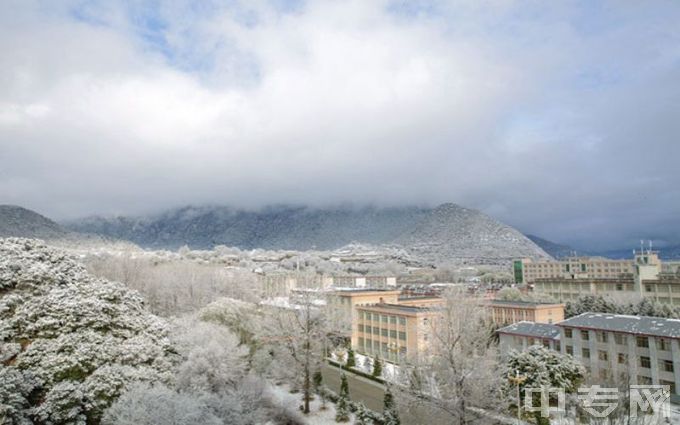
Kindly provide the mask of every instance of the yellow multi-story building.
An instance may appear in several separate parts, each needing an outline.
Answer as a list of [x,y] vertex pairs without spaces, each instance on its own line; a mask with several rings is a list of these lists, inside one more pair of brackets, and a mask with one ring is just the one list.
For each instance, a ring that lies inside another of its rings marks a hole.
[[564,311],[565,305],[560,303],[549,303],[518,301],[492,300],[485,304],[490,310],[491,316],[494,323],[498,325],[507,325],[523,321],[552,324],[564,320]]
[[439,318],[439,313],[433,305],[425,306],[379,303],[381,304],[357,306],[356,332],[353,332],[352,341],[352,346],[357,352],[374,357],[378,357],[393,362],[400,362],[406,359],[413,359],[428,349],[432,326],[431,321]]
[[635,253],[634,259],[630,261],[630,273],[607,277],[597,276],[591,276],[587,274],[557,276],[533,278],[533,292],[547,295],[560,302],[573,300],[585,295],[601,295],[615,298],[628,298],[637,299],[648,298],[665,304],[680,305],[680,275],[678,263],[670,262],[665,263],[660,260],[656,251],[640,251]]
[[513,271],[516,283],[524,283],[529,284],[533,283],[539,279],[610,279],[628,277],[632,276],[634,269],[634,261],[630,260],[615,260],[598,257],[572,257],[556,261],[552,260],[545,260],[537,261],[530,259],[515,260],[513,264]]
[[353,336],[356,332],[357,306],[384,303],[397,303],[401,292],[400,290],[375,289],[353,288],[333,291],[327,295],[327,304],[329,308],[329,320],[331,320],[338,333],[347,337]]

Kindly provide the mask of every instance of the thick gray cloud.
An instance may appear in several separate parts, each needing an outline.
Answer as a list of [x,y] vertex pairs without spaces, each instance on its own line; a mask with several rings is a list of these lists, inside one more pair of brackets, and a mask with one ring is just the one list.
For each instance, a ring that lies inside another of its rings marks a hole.
[[676,2],[551,2],[549,6],[512,1],[426,2],[351,1],[277,2],[166,2],[34,2],[5,0],[0,18],[0,202],[20,204],[60,219],[96,213],[144,213],[189,203],[221,203],[250,208],[275,203],[335,204],[339,203],[430,204],[451,201],[483,210],[527,232],[582,247],[604,248],[631,244],[641,238],[680,242],[680,173],[675,163],[680,153],[680,5]]

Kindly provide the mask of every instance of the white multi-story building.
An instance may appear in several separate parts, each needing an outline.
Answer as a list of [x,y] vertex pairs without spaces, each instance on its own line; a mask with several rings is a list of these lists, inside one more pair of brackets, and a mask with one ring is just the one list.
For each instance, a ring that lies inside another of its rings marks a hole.
[[532,345],[542,345],[572,356],[583,364],[594,382],[606,384],[610,379],[625,377],[630,384],[653,385],[669,385],[674,402],[680,401],[680,320],[659,318],[598,313],[585,313],[553,325],[522,322],[498,330],[502,353],[514,349],[520,350]]

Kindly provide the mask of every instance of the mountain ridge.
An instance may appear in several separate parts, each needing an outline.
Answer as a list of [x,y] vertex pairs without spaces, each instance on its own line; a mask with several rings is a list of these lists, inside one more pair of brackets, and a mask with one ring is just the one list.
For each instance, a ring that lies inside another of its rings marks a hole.
[[176,249],[184,245],[201,249],[210,249],[216,245],[234,246],[243,249],[262,249],[323,250],[336,249],[355,242],[360,243],[403,246],[419,256],[439,264],[449,258],[468,258],[495,261],[527,256],[548,258],[548,254],[517,230],[498,221],[477,210],[448,203],[435,208],[419,207],[330,207],[322,208],[280,205],[267,207],[254,211],[221,206],[189,206],[166,211],[152,216],[130,217],[92,217],[64,223],[69,230],[129,240],[143,247]]

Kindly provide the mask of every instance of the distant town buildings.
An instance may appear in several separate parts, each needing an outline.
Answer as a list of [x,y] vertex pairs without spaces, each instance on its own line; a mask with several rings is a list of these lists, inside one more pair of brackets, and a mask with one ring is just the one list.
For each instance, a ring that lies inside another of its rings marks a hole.
[[584,295],[631,296],[638,298],[650,298],[662,303],[680,305],[680,264],[676,262],[663,262],[659,259],[658,252],[649,250],[635,251],[633,260],[609,260],[597,257],[577,257],[559,261],[549,261],[533,262],[529,260],[516,260],[513,265],[513,271],[517,282],[533,285],[533,291],[538,294],[545,294],[560,302],[572,300]]
[[272,298],[289,296],[294,289],[311,288],[318,289],[341,288],[339,287],[354,288],[396,288],[397,284],[395,276],[381,276],[369,275],[365,276],[345,275],[328,275],[290,272],[271,272],[269,273],[263,273],[259,276],[264,298]]

